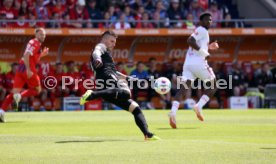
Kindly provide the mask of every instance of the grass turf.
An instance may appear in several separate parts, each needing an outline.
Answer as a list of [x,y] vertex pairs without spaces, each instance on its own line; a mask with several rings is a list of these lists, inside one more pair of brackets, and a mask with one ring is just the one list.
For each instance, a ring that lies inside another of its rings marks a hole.
[[206,110],[204,113],[207,120],[203,123],[198,121],[192,111],[178,111],[177,119],[178,129],[170,129],[168,122],[167,111],[144,111],[151,130],[163,139],[160,141],[149,141],[145,142],[143,136],[135,124],[132,115],[124,111],[104,111],[82,112],[45,112],[7,113],[6,116],[8,122],[4,124],[0,124],[0,163],[64,163],[140,163],[211,163],[209,164],[218,163],[276,163],[276,110],[249,110],[245,111],[223,110]]

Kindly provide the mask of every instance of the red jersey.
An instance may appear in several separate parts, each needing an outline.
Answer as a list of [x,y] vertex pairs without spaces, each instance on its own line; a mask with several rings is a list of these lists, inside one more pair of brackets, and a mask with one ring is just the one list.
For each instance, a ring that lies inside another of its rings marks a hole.
[[11,90],[13,87],[15,74],[11,71],[9,72],[5,75],[5,88],[9,90]]
[[[28,52],[31,54],[29,57],[30,70],[34,73],[37,73],[36,69],[36,65],[37,65],[40,59],[41,51],[41,43],[36,39],[31,39],[28,43],[25,50],[25,53]],[[19,62],[20,66],[22,64],[24,64],[23,57]],[[21,71],[23,71],[22,69]]]

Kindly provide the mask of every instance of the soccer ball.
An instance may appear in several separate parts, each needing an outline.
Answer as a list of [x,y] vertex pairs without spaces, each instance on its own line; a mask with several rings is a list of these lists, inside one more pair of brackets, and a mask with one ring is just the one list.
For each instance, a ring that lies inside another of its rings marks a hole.
[[156,92],[162,95],[168,93],[170,91],[171,87],[171,83],[169,79],[165,77],[161,77],[157,79],[156,79],[154,84],[154,88]]

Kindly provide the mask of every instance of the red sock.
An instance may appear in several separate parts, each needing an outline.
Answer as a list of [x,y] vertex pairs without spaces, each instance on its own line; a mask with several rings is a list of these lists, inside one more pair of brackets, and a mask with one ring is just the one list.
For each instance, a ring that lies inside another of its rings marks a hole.
[[7,110],[8,106],[12,103],[13,99],[13,93],[9,93],[11,94],[7,95],[3,103],[1,108],[5,111]]
[[36,89],[27,89],[29,90],[25,90],[21,92],[21,96],[23,97],[27,97],[36,96],[38,93]]

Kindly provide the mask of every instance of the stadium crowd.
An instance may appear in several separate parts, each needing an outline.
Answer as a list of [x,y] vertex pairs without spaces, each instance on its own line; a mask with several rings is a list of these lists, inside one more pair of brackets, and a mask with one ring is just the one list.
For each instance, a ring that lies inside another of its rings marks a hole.
[[[65,63],[58,63],[51,65],[48,63],[41,63],[37,68],[41,79],[42,91],[40,95],[29,99],[23,99],[20,108],[27,110],[60,110],[61,108],[60,103],[63,97],[74,96],[81,96],[86,90],[83,86],[83,81],[86,79],[94,79],[94,75],[90,68],[89,63],[77,63],[73,61],[70,61]],[[211,100],[207,108],[227,108],[227,99],[231,96],[242,96],[246,94],[248,88],[258,88],[261,94],[264,92],[265,85],[271,83],[276,83],[276,69],[275,64],[271,63],[252,64],[251,62],[217,63],[210,63],[216,75],[217,79],[223,79],[228,80],[230,75],[232,75],[232,89],[221,89],[217,91],[215,98]],[[127,63],[117,63],[117,70],[125,74],[134,76],[140,79],[149,79],[152,75],[155,79],[162,76],[169,78],[172,83],[172,88],[170,93],[163,96],[158,95],[152,88],[145,89],[139,89],[135,83],[132,91],[133,99],[140,103],[141,107],[145,109],[169,109],[172,96],[174,96],[176,92],[176,88],[177,76],[181,76],[182,70],[182,63],[176,60],[164,63],[157,62],[155,58],[150,58],[147,63],[139,62],[135,63],[131,62]],[[11,91],[13,84],[13,79],[18,65],[14,62],[11,66],[11,71],[0,75],[0,105],[6,95]],[[202,95],[202,90],[191,90],[191,91],[186,100],[182,105],[183,108],[188,108],[188,104],[193,102],[192,99],[197,100]],[[78,85],[72,84],[62,88],[62,76],[69,76],[75,79],[84,79]],[[53,89],[48,89],[44,84],[44,79],[48,76],[54,76],[57,80],[57,86]],[[117,108],[105,104],[102,108]]]
[[[117,29],[140,28],[183,28],[194,29],[199,19],[199,15],[204,11],[209,11],[213,17],[213,27],[244,27],[243,22],[231,22],[231,19],[234,18],[239,18],[237,7],[231,0],[147,0],[67,0],[4,0],[0,2],[0,20],[16,20],[12,22],[0,22],[0,27],[4,27],[25,28],[29,27],[33,28],[37,27],[56,28],[113,28]],[[219,22],[225,20],[230,21],[230,22]]]

